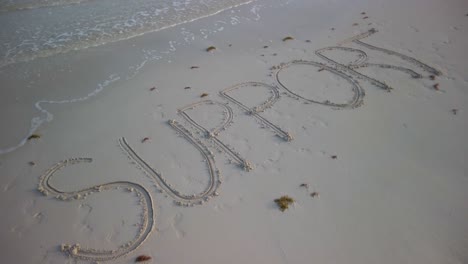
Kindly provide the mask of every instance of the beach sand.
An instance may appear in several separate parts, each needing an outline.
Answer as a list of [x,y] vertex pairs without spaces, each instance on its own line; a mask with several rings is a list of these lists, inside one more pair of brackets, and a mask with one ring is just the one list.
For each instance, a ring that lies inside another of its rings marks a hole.
[[[2,125],[0,143],[0,231],[2,263],[133,263],[139,255],[151,256],[151,263],[433,263],[468,263],[468,167],[467,161],[468,101],[468,3],[460,0],[357,1],[258,0],[191,22],[113,43],[12,64],[0,68],[0,118]],[[273,201],[285,194],[295,201],[283,213]]]

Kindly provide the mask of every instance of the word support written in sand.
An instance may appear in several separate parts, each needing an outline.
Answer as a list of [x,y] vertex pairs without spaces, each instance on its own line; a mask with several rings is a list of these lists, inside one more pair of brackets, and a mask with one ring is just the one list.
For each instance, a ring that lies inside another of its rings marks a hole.
[[[270,108],[281,98],[280,89],[290,97],[308,104],[316,104],[339,109],[352,109],[362,106],[365,94],[360,82],[364,81],[389,92],[392,88],[384,82],[361,73],[358,69],[373,67],[402,72],[415,79],[420,79],[424,76],[414,70],[403,66],[381,63],[370,63],[368,54],[363,50],[342,46],[350,43],[389,56],[397,58],[418,68],[429,74],[429,78],[433,81],[434,75],[441,75],[441,72],[418,60],[403,54],[366,43],[360,40],[376,33],[376,30],[372,29],[368,31],[341,42],[336,46],[323,48],[315,51],[315,55],[324,60],[325,63],[307,60],[295,60],[272,67],[277,85],[272,85],[259,82],[243,82],[224,89],[219,92],[219,96],[228,101],[227,103],[210,100],[205,100],[193,103],[178,109],[178,115],[188,123],[188,128],[175,120],[169,120],[168,125],[189,144],[197,149],[204,160],[207,168],[209,181],[206,187],[202,192],[193,194],[183,194],[170,184],[166,180],[161,173],[149,165],[123,137],[118,141],[120,147],[130,160],[151,179],[155,182],[158,188],[172,198],[177,205],[191,206],[209,201],[214,196],[219,195],[218,190],[221,183],[221,172],[216,166],[214,155],[210,147],[224,153],[235,161],[242,169],[249,171],[253,168],[251,164],[230,146],[219,139],[219,134],[228,128],[234,119],[233,109],[227,104],[232,103],[248,115],[256,119],[261,125],[270,129],[279,137],[288,142],[293,140],[293,136],[288,132],[264,117],[260,114]],[[140,228],[134,239],[114,250],[104,250],[84,248],[77,244],[63,244],[61,249],[73,258],[91,261],[109,261],[125,256],[135,251],[150,235],[154,227],[155,216],[152,198],[149,192],[142,186],[136,183],[124,181],[117,181],[91,187],[82,190],[68,192],[62,191],[50,184],[49,180],[56,172],[65,167],[72,164],[93,162],[88,158],[76,158],[62,161],[54,165],[40,177],[38,190],[48,196],[53,196],[60,200],[68,201],[76,199],[84,199],[89,195],[98,192],[116,189],[135,193],[139,199],[143,210]],[[295,65],[303,65],[315,67],[318,72],[325,71],[332,74],[351,85],[353,96],[343,103],[338,103],[327,100],[321,101],[305,97],[286,85],[282,78],[284,71]],[[222,110],[219,115],[223,117],[220,124],[212,128],[205,128],[190,115],[190,111],[203,106],[215,106]],[[266,89],[268,96],[258,105],[250,107],[235,97],[233,93],[237,91],[253,91],[250,89]],[[330,56],[341,51],[355,58],[346,63],[340,62]]]

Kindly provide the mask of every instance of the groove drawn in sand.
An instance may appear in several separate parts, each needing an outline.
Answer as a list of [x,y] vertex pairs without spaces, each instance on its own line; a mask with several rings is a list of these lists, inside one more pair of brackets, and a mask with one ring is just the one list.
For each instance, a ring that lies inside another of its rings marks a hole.
[[[392,88],[386,84],[376,79],[370,77],[353,70],[353,67],[349,67],[354,65],[344,65],[322,54],[325,51],[342,50],[351,52],[355,52],[357,50],[356,49],[344,47],[327,47],[315,51],[315,54],[321,58],[329,62],[336,67],[339,71],[340,72],[346,72],[351,75],[357,76],[358,79],[364,79],[368,81],[374,85],[380,88],[385,90],[390,91]],[[360,54],[365,54],[365,58],[367,59],[367,55],[364,51],[359,51]],[[355,66],[362,64],[366,60],[364,60]]]
[[368,57],[367,53],[361,50],[353,48],[343,47],[328,47],[324,49],[318,50],[320,54],[319,56],[333,63],[334,64],[338,64],[338,62],[331,59],[321,53],[325,50],[331,51],[334,50],[339,50],[351,53],[357,53],[357,59],[350,63],[346,64],[340,63],[341,65],[355,69],[357,68],[374,67],[378,67],[386,69],[391,69],[403,72],[409,74],[413,78],[422,78],[422,75],[408,68],[399,66],[379,63],[367,63]]
[[[400,71],[409,74],[413,78],[422,78],[422,75],[408,68],[400,66],[386,64],[376,63],[367,63],[368,55],[364,51],[352,48],[344,47],[327,47],[315,51],[316,55],[331,63],[341,70],[350,72],[350,74],[354,75],[361,79],[365,79],[369,81],[376,86],[386,90],[391,90],[392,88],[386,84],[368,76],[360,73],[354,70],[354,69],[370,67],[378,67],[386,69],[390,69]],[[334,60],[322,54],[326,51],[332,51],[334,50],[340,50],[342,51],[358,53],[358,57],[359,59],[351,63],[345,65]]]
[[[246,111],[246,113],[252,116],[258,120],[263,124],[271,128],[278,136],[286,141],[291,141],[293,138],[291,134],[285,131],[278,126],[272,123],[268,120],[259,114],[272,106],[280,97],[279,92],[277,87],[263,83],[257,82],[244,82],[225,89],[219,92],[220,95],[230,101],[237,105],[242,109]],[[245,87],[250,87],[264,86],[272,92],[272,96],[264,102],[258,106],[250,108],[234,98],[228,94],[231,91]]]
[[[232,108],[225,104],[218,102],[210,100],[206,100],[197,102],[178,109],[178,114],[201,132],[217,146],[221,149],[227,154],[231,156],[244,170],[248,171],[252,170],[252,165],[246,160],[237,152],[232,149],[232,148],[221,141],[217,137],[221,131],[226,129],[232,122],[233,118],[233,112]],[[195,109],[196,107],[203,105],[217,105],[221,107],[224,111],[225,117],[221,125],[210,130],[207,129],[193,120],[187,112],[189,110]]]
[[[358,82],[351,78],[351,77],[336,69],[328,66],[324,64],[312,61],[294,60],[294,61],[280,65],[278,70],[276,73],[276,79],[280,86],[290,94],[307,102],[319,104],[329,106],[343,108],[354,108],[358,107],[362,104],[365,93],[364,91],[358,83]],[[353,97],[348,102],[344,103],[334,103],[327,100],[322,102],[311,99],[306,98],[296,93],[290,89],[281,81],[280,73],[285,69],[293,65],[311,65],[327,71],[340,77],[344,79],[352,85]]]
[[365,43],[358,39],[354,40],[352,42],[365,47],[367,47],[366,48],[382,52],[389,55],[396,56],[419,67],[428,72],[435,75],[441,75],[441,72],[430,66],[416,59],[406,55],[390,50],[383,48],[378,47],[367,43]]
[[353,41],[362,39],[372,35],[378,32],[375,28],[373,28],[365,32],[359,34],[355,36],[349,38],[342,41],[337,44],[339,46],[341,46],[350,42],[354,42]]
[[148,191],[142,186],[138,184],[126,181],[118,181],[102,184],[76,191],[72,191],[68,192],[62,191],[51,185],[49,181],[55,173],[66,166],[81,163],[89,163],[93,160],[89,158],[73,158],[59,162],[47,170],[40,178],[38,186],[38,190],[46,196],[53,196],[57,199],[65,201],[84,199],[89,195],[108,190],[125,190],[131,192],[135,192],[140,201],[140,205],[144,208],[141,217],[141,223],[137,234],[134,239],[114,250],[104,250],[88,248],[84,248],[77,244],[62,244],[61,250],[73,258],[90,261],[104,261],[115,260],[120,257],[124,256],[136,250],[149,236],[153,230],[154,222],[154,215],[152,198]]
[[209,175],[209,183],[206,189],[200,193],[187,195],[183,194],[168,183],[159,171],[158,172],[154,169],[139,155],[136,152],[128,143],[125,138],[119,138],[119,144],[123,151],[127,154],[129,158],[135,162],[142,171],[156,181],[157,186],[173,198],[176,204],[184,206],[192,206],[196,204],[202,204],[213,197],[218,195],[217,190],[221,183],[220,171],[216,168],[215,163],[214,156],[202,142],[196,139],[191,132],[175,120],[170,120],[168,123],[177,133],[183,137],[199,151],[203,157],[206,163]]
[[[416,66],[433,75],[441,75],[442,73],[438,70],[412,57],[388,49],[382,48],[364,42],[361,40],[379,31],[372,29],[371,30],[350,38],[339,43],[337,47],[327,47],[315,51],[315,54],[325,60],[331,63],[341,71],[346,72],[360,79],[364,79],[370,82],[374,85],[385,90],[391,90],[392,88],[386,84],[368,76],[355,71],[354,69],[366,67],[378,67],[386,69],[391,69],[407,73],[413,78],[422,78],[422,75],[408,68],[399,66],[386,64],[366,63],[368,56],[364,51],[352,48],[342,47],[340,46],[349,43],[353,43],[372,50],[378,51],[391,56],[395,56]],[[334,50],[338,50],[350,52],[357,52],[361,60],[345,65],[334,60],[322,54],[326,51],[331,51]]]
[[400,71],[406,73],[412,77],[413,78],[418,79],[423,77],[422,75],[408,68],[402,67],[403,66],[398,66],[386,64],[367,63],[363,63],[363,64],[357,66],[353,66],[351,67],[356,69],[358,68],[375,67],[379,67],[385,69],[390,69]]

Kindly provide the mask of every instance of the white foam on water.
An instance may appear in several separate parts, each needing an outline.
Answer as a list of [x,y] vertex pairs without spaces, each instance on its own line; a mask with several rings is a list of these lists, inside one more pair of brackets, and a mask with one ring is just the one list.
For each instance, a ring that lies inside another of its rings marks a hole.
[[260,16],[259,11],[262,6],[260,5],[254,5],[250,10],[251,13],[255,15],[255,16],[254,20],[256,21],[260,20],[261,17]]
[[[7,12],[0,12],[0,22],[2,26],[0,30],[0,67],[19,62],[24,62],[65,52],[93,47],[142,35],[146,33],[157,31],[203,18],[252,2],[254,0],[189,0],[179,1],[165,0],[161,1],[147,0],[88,0],[84,1],[78,0],[38,0],[49,5],[39,8],[25,10],[14,8]],[[35,2],[28,0],[11,0],[7,3],[17,3],[21,5]],[[12,6],[4,3],[0,5],[0,10],[6,6]]]
[[0,12],[8,12],[33,9],[39,8],[59,6],[63,6],[77,4],[88,1],[95,1],[93,0],[0,0]]

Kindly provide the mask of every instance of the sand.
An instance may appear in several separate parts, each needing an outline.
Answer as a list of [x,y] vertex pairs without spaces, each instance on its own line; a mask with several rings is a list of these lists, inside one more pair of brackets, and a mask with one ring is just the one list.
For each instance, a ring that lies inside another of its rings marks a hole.
[[[6,263],[133,263],[139,254],[151,256],[153,263],[468,263],[468,173],[467,157],[468,53],[464,50],[468,43],[468,4],[463,1],[351,1],[259,0],[202,19],[133,38],[83,50],[69,52],[0,68],[2,86],[1,103],[0,207],[2,213],[0,228],[2,261]],[[294,203],[282,213],[274,201],[284,195],[292,196]],[[34,133],[41,137],[27,140]],[[206,52],[211,45],[217,49]]]

